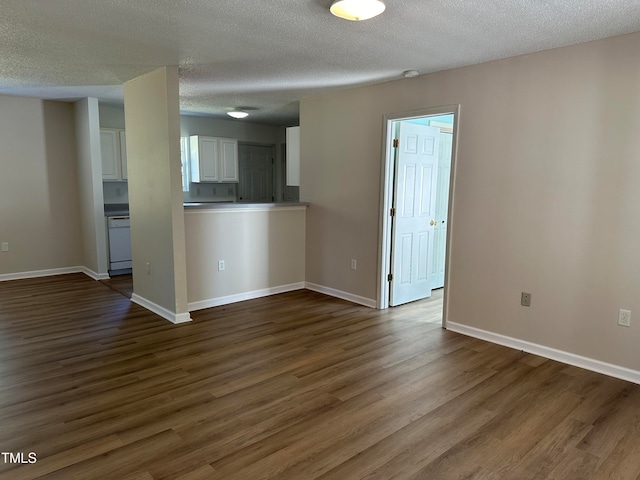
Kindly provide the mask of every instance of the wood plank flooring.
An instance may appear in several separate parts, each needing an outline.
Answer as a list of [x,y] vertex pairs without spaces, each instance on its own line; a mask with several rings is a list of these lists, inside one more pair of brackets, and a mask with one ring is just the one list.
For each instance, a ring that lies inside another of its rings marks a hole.
[[125,296],[128,298],[131,298],[133,293],[133,283],[132,274],[125,274],[123,275],[117,275],[105,280],[101,280],[100,283]]
[[640,474],[640,386],[449,332],[439,326],[441,300],[420,302],[380,312],[305,290],[194,312],[192,323],[175,326],[139,307],[105,285],[79,274],[0,283],[0,452],[36,453],[37,463],[15,464],[0,456],[0,480],[47,479],[189,480],[332,479],[638,479]]

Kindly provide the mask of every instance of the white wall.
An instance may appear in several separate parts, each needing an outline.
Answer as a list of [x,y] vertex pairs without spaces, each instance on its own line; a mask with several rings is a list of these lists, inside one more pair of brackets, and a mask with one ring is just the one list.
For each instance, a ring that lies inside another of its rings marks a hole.
[[115,105],[100,104],[99,109],[99,119],[100,127],[102,128],[125,129],[125,120],[124,107]]
[[9,252],[0,252],[0,275],[79,266],[83,260],[83,248],[79,204],[76,154],[74,109],[72,104],[9,96],[0,96],[0,144],[3,150],[0,159],[0,242],[9,242]]
[[[338,93],[305,99],[301,103],[302,149],[301,196],[313,205],[307,216],[306,280],[375,300],[377,259],[383,114],[456,104],[461,105],[456,185],[450,226],[452,234],[448,320],[640,371],[640,322],[627,329],[616,325],[618,308],[640,312],[640,251],[637,246],[640,235],[640,134],[640,37],[639,33]],[[521,290],[533,293],[531,308],[519,306]],[[358,258],[358,272],[349,271],[349,258]]]
[[[280,207],[274,208],[207,210],[185,209],[185,219],[187,258],[187,276],[189,309],[193,310],[237,301],[279,291],[302,288],[305,277],[305,225],[306,207]],[[218,271],[218,260],[225,260],[225,271]]]
[[103,181],[103,196],[104,204],[126,204],[129,202],[128,189],[128,181]]
[[265,125],[252,123],[245,120],[224,120],[203,116],[181,115],[180,121],[181,129],[181,136],[198,135],[203,135],[234,138],[241,142],[248,142],[268,144],[273,144],[278,141],[280,133],[285,128],[269,125]]

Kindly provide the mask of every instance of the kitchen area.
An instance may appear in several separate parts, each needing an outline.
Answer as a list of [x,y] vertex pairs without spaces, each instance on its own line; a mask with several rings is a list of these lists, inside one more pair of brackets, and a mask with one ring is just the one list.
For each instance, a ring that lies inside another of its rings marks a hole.
[[[180,115],[181,137],[182,185],[184,204],[190,310],[231,302],[274,288],[299,288],[304,277],[304,218],[307,205],[299,202],[299,127],[289,128],[248,123],[244,121]],[[100,105],[100,137],[105,221],[107,234],[108,269],[109,277],[123,279],[132,272],[126,140],[123,107]],[[226,277],[224,282],[215,281]]]

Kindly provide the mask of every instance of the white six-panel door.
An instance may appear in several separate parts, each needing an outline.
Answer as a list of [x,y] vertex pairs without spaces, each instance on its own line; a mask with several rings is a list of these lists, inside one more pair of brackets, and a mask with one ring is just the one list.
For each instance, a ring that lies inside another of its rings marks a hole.
[[441,132],[440,137],[439,160],[438,164],[437,185],[437,195],[435,219],[437,223],[434,229],[434,247],[432,267],[432,277],[431,288],[434,289],[444,287],[446,248],[446,239],[448,220],[448,206],[450,183],[452,144],[452,133],[448,132]]
[[434,244],[434,229],[435,225],[437,172],[440,128],[399,121],[398,133],[399,145],[396,151],[396,177],[394,197],[395,214],[393,218],[392,255],[391,261],[393,278],[390,285],[390,305],[394,306],[431,296],[432,257]]
[[274,201],[274,184],[273,165],[272,160],[274,155],[273,148],[268,146],[246,145],[239,146],[239,162],[240,182],[238,188],[238,197],[240,201],[249,202],[270,202]]

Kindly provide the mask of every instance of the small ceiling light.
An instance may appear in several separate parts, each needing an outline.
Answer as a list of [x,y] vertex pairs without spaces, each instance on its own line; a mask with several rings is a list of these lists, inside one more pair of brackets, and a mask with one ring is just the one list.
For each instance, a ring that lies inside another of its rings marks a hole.
[[235,110],[227,112],[227,116],[228,115],[234,118],[239,119],[245,118],[249,115],[247,112],[240,110]]
[[419,72],[416,70],[407,70],[403,72],[404,79],[405,78],[413,78],[419,76]]
[[370,19],[382,13],[385,9],[385,4],[380,0],[335,0],[330,8],[330,12],[336,16],[347,20],[358,21]]

